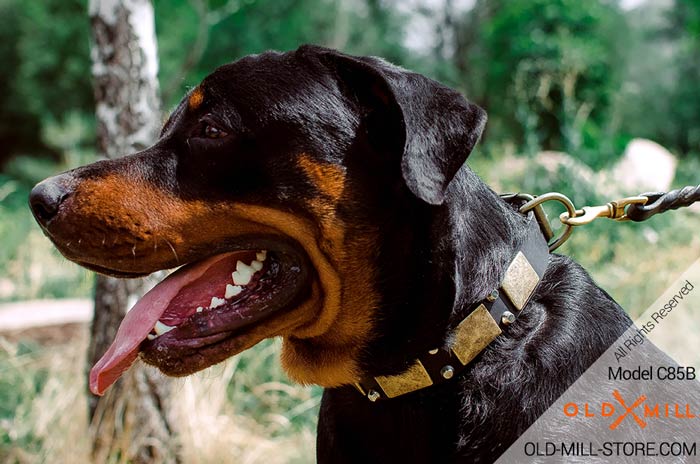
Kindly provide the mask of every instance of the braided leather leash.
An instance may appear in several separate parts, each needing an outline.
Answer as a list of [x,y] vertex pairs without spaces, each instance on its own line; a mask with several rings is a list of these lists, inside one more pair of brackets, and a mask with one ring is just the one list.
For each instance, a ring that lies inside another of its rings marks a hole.
[[696,186],[688,186],[665,193],[661,192],[644,193],[640,195],[649,198],[645,204],[631,204],[627,209],[626,215],[628,219],[637,222],[643,221],[657,214],[683,207],[687,207],[696,202],[700,201],[700,185]]

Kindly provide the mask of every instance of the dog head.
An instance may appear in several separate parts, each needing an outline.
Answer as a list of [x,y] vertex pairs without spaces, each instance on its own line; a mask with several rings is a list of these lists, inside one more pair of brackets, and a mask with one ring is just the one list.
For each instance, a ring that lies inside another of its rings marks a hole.
[[297,381],[331,387],[354,382],[361,373],[362,350],[376,334],[376,323],[411,300],[411,290],[426,286],[422,249],[430,239],[430,216],[445,200],[448,185],[466,159],[484,127],[485,113],[448,87],[375,58],[354,57],[316,46],[305,46],[293,52],[260,54],[220,67],[183,98],[166,123],[156,144],[144,151],[114,160],[100,161],[45,180],[33,189],[29,204],[47,236],[66,257],[90,269],[119,277],[133,277],[182,266],[142,298],[127,315],[112,346],[91,373],[91,389],[101,394],[139,355],[169,375],[184,375],[203,369],[272,336],[284,336],[282,362],[289,375]]

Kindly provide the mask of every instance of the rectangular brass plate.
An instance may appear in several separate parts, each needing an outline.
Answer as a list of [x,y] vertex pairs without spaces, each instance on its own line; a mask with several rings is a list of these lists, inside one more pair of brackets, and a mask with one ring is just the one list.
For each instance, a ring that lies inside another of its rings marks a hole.
[[492,342],[497,336],[501,334],[501,330],[499,326],[490,315],[485,306],[481,304],[456,327],[452,348],[451,349],[463,365],[467,364]]
[[433,384],[432,380],[420,360],[416,360],[412,366],[405,372],[401,374],[392,376],[379,376],[375,377],[376,382],[379,384],[388,398],[393,398],[400,395],[424,388]]
[[507,270],[503,281],[501,287],[504,291],[512,303],[518,310],[522,310],[539,281],[539,277],[522,252],[519,251]]

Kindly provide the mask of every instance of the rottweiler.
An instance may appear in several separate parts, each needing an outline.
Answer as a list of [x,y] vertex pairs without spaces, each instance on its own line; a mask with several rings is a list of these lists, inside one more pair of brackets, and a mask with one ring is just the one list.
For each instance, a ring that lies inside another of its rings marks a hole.
[[99,395],[138,357],[170,376],[184,376],[216,364],[270,337],[282,337],[281,363],[292,381],[324,387],[318,427],[317,457],[320,463],[425,462],[493,462],[631,323],[624,311],[579,266],[566,257],[549,253],[532,217],[491,190],[465,163],[486,125],[486,112],[447,86],[374,57],[358,57],[308,44],[288,53],[271,52],[250,56],[220,67],[189,92],[171,114],[154,146],[141,152],[84,166],[42,181],[31,191],[30,207],[45,233],[66,258],[99,273],[128,278],[179,267],[146,295],[127,314],[110,349],[91,371],[90,386]]

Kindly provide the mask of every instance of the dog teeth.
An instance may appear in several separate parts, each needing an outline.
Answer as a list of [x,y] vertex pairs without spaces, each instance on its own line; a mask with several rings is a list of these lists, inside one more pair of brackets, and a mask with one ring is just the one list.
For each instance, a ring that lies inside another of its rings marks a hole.
[[[226,300],[234,297],[240,294],[243,290],[243,286],[247,285],[251,281],[253,274],[263,269],[263,262],[267,256],[266,249],[256,253],[256,260],[253,260],[249,266],[241,261],[237,261],[236,265],[236,269],[232,274],[233,285],[227,283],[225,291],[224,298],[212,297],[209,308],[197,307],[195,312],[200,313],[207,309],[213,309],[221,306],[225,304]],[[159,321],[156,325],[161,324],[160,332],[164,333],[173,329]],[[162,334],[157,331],[158,335]]]
[[237,285],[236,286],[229,284],[227,284],[224,297],[227,299],[231,298],[235,296],[236,296],[242,292],[242,287]]
[[261,261],[255,260],[251,262],[250,267],[254,269],[255,272],[259,271],[263,268],[263,264]]
[[209,307],[213,309],[214,308],[221,306],[226,303],[226,300],[225,299],[216,297],[212,297],[211,302]]
[[247,285],[250,281],[252,276],[251,274],[243,274],[238,271],[234,271],[232,274],[232,279],[234,284],[241,286]]
[[241,261],[238,261],[236,265],[236,270],[232,274],[233,283],[236,285],[246,285],[250,282],[251,278],[255,271],[252,267],[247,265]]
[[254,269],[251,266],[247,265],[242,261],[237,261],[236,267],[236,271],[240,273],[250,273],[251,275],[254,273]]
[[155,333],[159,336],[172,330],[176,327],[173,326],[169,326],[165,324],[160,321],[157,321],[154,327]]
[[158,335],[151,334],[150,333],[147,335],[147,339],[149,340],[153,340],[158,337],[156,336]]

